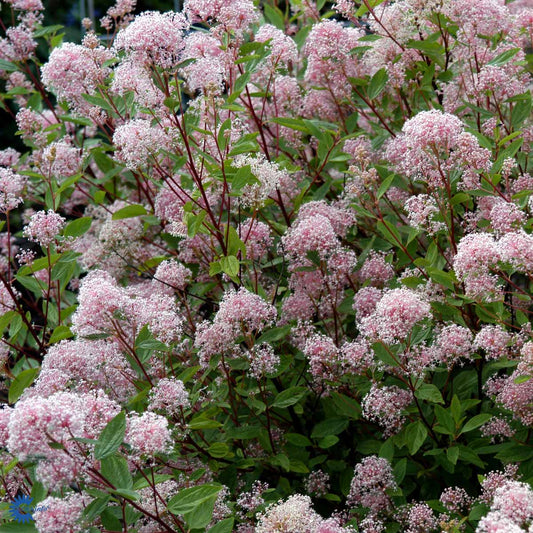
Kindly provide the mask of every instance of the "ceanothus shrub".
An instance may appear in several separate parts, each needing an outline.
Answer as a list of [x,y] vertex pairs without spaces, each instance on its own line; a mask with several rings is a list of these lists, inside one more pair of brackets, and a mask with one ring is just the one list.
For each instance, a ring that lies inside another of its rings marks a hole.
[[[87,19],[82,43],[65,42],[57,26],[46,27],[40,0],[6,0],[3,5],[0,56],[0,104],[17,124],[17,140],[0,152],[0,370],[3,394],[0,423],[1,530],[49,533],[86,531],[252,533],[502,533],[533,531],[533,347],[531,289],[533,270],[531,63],[533,10],[524,0],[287,0],[185,0],[182,13],[135,12],[135,0],[118,0],[96,27]],[[9,504],[31,498],[34,508],[21,524]]]

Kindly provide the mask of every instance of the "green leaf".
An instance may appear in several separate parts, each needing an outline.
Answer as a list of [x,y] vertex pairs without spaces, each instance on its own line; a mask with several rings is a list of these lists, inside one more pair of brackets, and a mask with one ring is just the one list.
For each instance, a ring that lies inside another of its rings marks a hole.
[[406,428],[405,435],[405,440],[410,454],[413,455],[420,449],[426,439],[427,435],[427,429],[421,421],[418,421],[411,424]]
[[445,409],[438,404],[435,408],[435,414],[439,423],[440,428],[435,428],[435,430],[445,434],[454,435],[456,428],[454,420],[449,410]]
[[257,184],[260,184],[260,182],[254,174],[252,173],[250,165],[246,165],[239,168],[234,175],[231,180],[231,188],[233,193],[239,194],[245,186]]
[[230,517],[223,520],[217,523],[216,525],[209,529],[207,533],[229,533],[233,532],[234,518]]
[[446,452],[448,460],[453,464],[455,465],[456,464],[459,457],[459,449],[456,445],[455,447],[448,448]]
[[16,402],[20,397],[26,388],[32,384],[39,372],[40,368],[31,368],[23,371],[18,374],[11,384],[8,394],[8,400],[11,404]]
[[401,248],[402,240],[397,228],[390,223],[385,221],[378,221],[376,225],[378,230],[384,238],[386,240],[394,246]]
[[289,118],[281,117],[277,117],[269,120],[269,122],[273,123],[298,131],[309,134],[310,132],[309,128],[305,124],[302,119]]
[[61,30],[65,27],[61,25],[50,25],[52,26],[48,26],[42,27],[33,32],[33,36],[34,38],[43,37]]
[[39,533],[35,526],[31,523],[26,524],[18,522],[11,522],[0,525],[0,533]]
[[7,72],[11,72],[19,70],[17,66],[13,63],[9,61],[2,59],[0,59],[0,70],[3,70]]
[[168,511],[177,515],[182,515],[188,526],[193,529],[205,527],[211,521],[215,502],[219,492],[222,488],[222,485],[210,484],[207,484],[199,486],[183,489],[168,502]]
[[207,214],[206,211],[202,211],[198,214],[186,213],[185,216],[185,221],[187,228],[187,234],[189,238],[194,237],[200,230],[202,226],[204,220]]
[[285,31],[285,22],[283,14],[279,9],[265,2],[264,6],[264,10],[265,16],[269,22],[275,26],[279,29]]
[[445,403],[439,390],[435,385],[431,384],[422,384],[420,388],[415,391],[415,396],[419,399],[428,401],[432,403],[440,403],[442,404]]
[[238,98],[243,90],[244,90],[250,79],[251,73],[248,71],[238,77],[234,85],[233,91],[228,98],[227,102],[231,104]]
[[115,490],[111,490],[110,492],[117,495],[129,500],[135,501],[139,501],[140,497],[138,493],[132,490],[126,489],[117,489]]
[[482,413],[475,416],[468,420],[461,430],[461,433],[465,433],[476,429],[485,423],[492,418],[492,415],[487,413]]
[[213,429],[221,427],[221,423],[215,420],[213,420],[201,415],[193,417],[189,423],[188,427],[193,430],[209,429]]
[[129,490],[133,487],[133,483],[126,459],[120,456],[114,455],[102,459],[101,464],[101,474],[117,489],[121,488]]
[[139,216],[148,214],[144,206],[135,204],[136,205],[129,205],[115,212],[112,216],[112,220],[117,220]]
[[372,99],[376,98],[383,90],[388,80],[388,76],[387,72],[385,68],[380,68],[372,77],[369,83],[367,91],[368,97]]
[[497,66],[502,66],[506,64],[511,59],[522,49],[518,48],[514,48],[504,52],[500,54],[490,61],[489,60],[488,65]]
[[112,114],[114,114],[114,111],[112,107],[103,97],[95,95],[83,94],[82,95],[83,98],[92,105],[99,107],[107,111]]
[[528,92],[525,98],[515,103],[511,112],[511,123],[514,129],[518,129],[522,124],[531,114],[532,100],[531,96]]
[[377,193],[377,198],[379,199],[387,192],[391,185],[394,179],[394,174],[390,174],[385,180],[384,179],[380,186]]
[[108,507],[110,496],[106,495],[95,499],[84,509],[83,514],[84,518],[89,522],[91,522],[97,517]]
[[[361,5],[355,14],[356,19],[357,18],[361,17],[368,12],[368,7],[363,3],[361,3]],[[368,0],[368,5],[369,5],[371,9],[379,5],[385,1],[386,0]]]
[[464,462],[473,464],[481,468],[485,468],[485,463],[479,458],[478,454],[468,447],[464,446],[459,446],[459,458]]
[[284,436],[289,443],[299,447],[304,447],[311,446],[312,442],[305,436],[300,434],[294,433],[289,433]]
[[74,335],[70,328],[64,325],[58,325],[54,330],[49,340],[49,344],[53,344],[62,340],[73,337]]
[[329,435],[336,435],[342,433],[348,426],[349,421],[345,418],[329,418],[315,425],[312,432],[311,437],[315,439],[320,439]]
[[232,255],[231,255],[220,258],[220,265],[223,272],[227,274],[231,277],[236,277],[239,273],[239,262],[237,258]]
[[329,448],[333,446],[339,442],[339,438],[337,436],[333,435],[327,435],[318,442],[318,446],[323,449],[325,449]]
[[102,431],[95,446],[94,455],[97,460],[103,459],[113,454],[118,450],[124,439],[126,428],[126,420],[125,413],[122,411],[110,421]]
[[279,393],[276,397],[272,405],[273,407],[284,408],[295,404],[302,398],[307,394],[308,390],[304,387],[292,387]]
[[209,446],[208,451],[211,456],[215,458],[220,458],[224,457],[228,454],[229,450],[229,446],[225,443],[219,442],[215,442]]
[[92,222],[92,217],[82,217],[72,221],[68,223],[64,230],[63,234],[67,237],[76,237],[80,236],[84,234],[88,231],[91,226]]
[[286,338],[292,329],[292,325],[286,325],[268,330],[259,337],[256,342],[257,344],[264,343],[269,343],[277,341]]

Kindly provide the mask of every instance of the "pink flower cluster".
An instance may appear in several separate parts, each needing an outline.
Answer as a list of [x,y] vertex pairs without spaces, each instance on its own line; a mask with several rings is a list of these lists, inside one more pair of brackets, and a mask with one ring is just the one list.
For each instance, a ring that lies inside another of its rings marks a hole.
[[435,110],[421,112],[414,117],[406,121],[402,129],[402,135],[395,138],[389,145],[387,152],[387,156],[391,162],[395,164],[398,170],[408,176],[426,181],[433,188],[444,188],[450,180],[449,173],[455,170],[463,170],[463,187],[467,189],[478,188],[479,184],[478,171],[488,171],[491,165],[490,161],[491,153],[486,149],[481,147],[473,135],[464,131],[464,126],[460,119],[454,115]]
[[27,178],[15,173],[11,169],[0,166],[0,212],[5,213],[18,207],[23,201],[22,194],[27,182]]
[[413,399],[412,395],[408,390],[402,389],[394,385],[381,387],[374,383],[369,391],[364,397],[361,403],[364,417],[380,425],[384,431],[384,435],[390,435],[396,433],[402,427],[405,418],[403,412],[406,407],[410,405]]
[[199,349],[200,360],[204,365],[208,364],[210,358],[214,355],[234,352],[236,348],[235,343],[242,335],[248,340],[268,326],[272,324],[277,315],[275,307],[269,304],[258,295],[252,293],[242,286],[237,292],[229,291],[225,293],[213,322],[205,322],[199,325],[196,332],[195,344]]
[[391,465],[387,459],[374,456],[368,456],[355,466],[353,478],[351,482],[350,491],[348,497],[348,504],[354,506],[362,506],[370,509],[373,515],[388,511],[391,507],[391,501],[387,491],[394,491],[397,487]]
[[378,339],[386,343],[395,343],[405,340],[415,325],[425,319],[431,317],[430,305],[412,290],[405,288],[387,290],[377,303],[374,311],[359,321],[359,326],[364,335],[371,339]]
[[38,243],[45,248],[51,245],[62,230],[65,224],[65,218],[51,210],[47,212],[43,211],[39,211],[32,216],[28,224],[24,229],[24,235],[33,241]]

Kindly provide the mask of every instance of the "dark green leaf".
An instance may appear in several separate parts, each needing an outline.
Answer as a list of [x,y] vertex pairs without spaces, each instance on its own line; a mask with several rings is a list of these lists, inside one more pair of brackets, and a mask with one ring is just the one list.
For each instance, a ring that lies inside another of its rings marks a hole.
[[419,399],[428,401],[434,403],[439,403],[443,404],[444,402],[442,396],[440,392],[436,386],[432,384],[422,384],[420,388],[415,391],[415,396]]
[[222,487],[221,485],[211,484],[207,484],[199,486],[183,489],[168,502],[168,511],[174,514],[182,515],[190,528],[204,528],[211,520],[215,501]]
[[320,439],[329,435],[336,435],[341,433],[347,428],[348,424],[348,420],[345,418],[329,418],[315,425],[312,432],[311,437],[316,439]]
[[466,422],[462,429],[461,428],[461,433],[465,433],[473,430],[479,427],[485,423],[492,418],[492,415],[487,413],[482,413],[477,415],[476,415]]
[[8,394],[8,399],[9,403],[15,403],[20,397],[26,388],[32,384],[39,372],[40,368],[31,368],[23,371],[18,374],[11,384]]
[[306,387],[292,387],[279,393],[276,397],[272,405],[273,407],[284,408],[293,405],[306,395],[308,391]]
[[101,462],[101,473],[109,482],[113,484],[115,488],[131,489],[133,485],[131,474],[128,467],[127,460],[117,455],[104,458]]
[[233,532],[234,518],[230,517],[223,520],[219,522],[211,528],[209,529],[207,533],[229,533]]
[[112,220],[117,220],[139,216],[147,214],[146,208],[141,205],[129,205],[115,212],[112,216]]
[[405,435],[405,441],[407,445],[409,451],[412,456],[420,449],[424,442],[427,436],[427,429],[421,421],[418,421],[411,424],[406,428]]
[[367,91],[368,97],[372,99],[376,98],[383,90],[388,80],[388,76],[387,72],[385,68],[380,68],[372,77],[369,83]]
[[122,411],[110,421],[102,431],[95,446],[94,455],[97,460],[103,459],[113,454],[118,450],[124,439],[126,428],[126,420],[125,413]]
[[72,221],[68,223],[64,230],[63,234],[67,237],[76,237],[80,236],[84,234],[88,231],[91,226],[92,222],[92,217],[82,217]]

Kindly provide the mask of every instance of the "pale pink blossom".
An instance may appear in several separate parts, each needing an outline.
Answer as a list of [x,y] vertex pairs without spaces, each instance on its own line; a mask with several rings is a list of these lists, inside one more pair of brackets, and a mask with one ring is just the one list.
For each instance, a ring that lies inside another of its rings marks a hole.
[[125,441],[132,446],[135,453],[152,456],[159,453],[165,453],[169,452],[172,446],[172,441],[167,418],[149,411],[139,415],[134,412],[128,419]]
[[183,14],[173,12],[161,13],[154,11],[146,11],[136,16],[134,20],[125,28],[120,30],[114,41],[114,47],[118,50],[123,50],[133,59],[137,62],[146,65],[153,65],[165,68],[176,66],[180,59],[180,53],[184,46],[183,39],[184,32],[189,26]]
[[24,229],[24,235],[33,241],[38,243],[45,248],[52,244],[62,230],[65,224],[65,218],[51,210],[47,212],[43,211],[39,211],[32,216],[28,225]]
[[355,466],[353,478],[351,482],[350,491],[348,496],[347,503],[352,506],[361,506],[369,508],[373,514],[385,512],[391,508],[391,502],[386,490],[395,490],[397,487],[390,462],[386,459],[374,455],[363,458],[362,461]]

